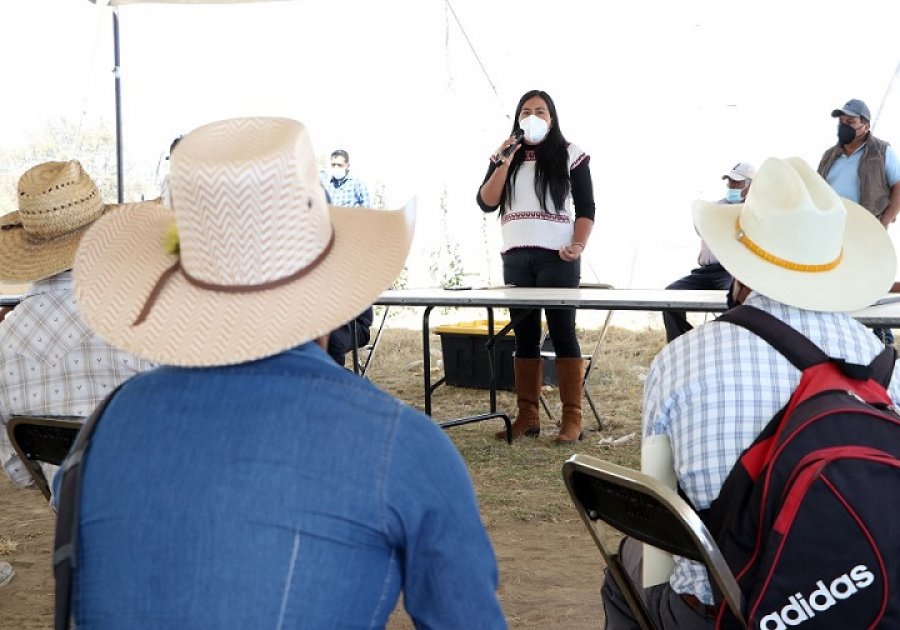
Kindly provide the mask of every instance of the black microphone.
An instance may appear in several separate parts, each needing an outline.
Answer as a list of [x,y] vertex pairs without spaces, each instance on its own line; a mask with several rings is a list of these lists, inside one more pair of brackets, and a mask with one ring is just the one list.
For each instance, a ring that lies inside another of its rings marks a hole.
[[514,132],[513,136],[514,142],[508,146],[502,151],[500,155],[502,160],[508,158],[517,145],[520,144],[524,136],[524,131],[521,129],[519,129]]

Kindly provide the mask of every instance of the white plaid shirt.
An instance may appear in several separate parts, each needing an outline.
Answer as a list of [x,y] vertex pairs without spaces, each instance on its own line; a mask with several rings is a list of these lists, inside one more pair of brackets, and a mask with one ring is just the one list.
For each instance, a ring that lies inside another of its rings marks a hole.
[[20,304],[11,311],[0,325],[0,366],[2,370],[0,381],[0,463],[18,486],[29,485],[30,477],[22,465],[6,435],[5,425],[11,415],[31,415],[88,416],[99,402],[119,384],[137,373],[153,367],[152,363],[115,349],[93,334],[81,320],[76,308],[72,288],[71,272],[65,272],[48,279],[36,282]]
[[335,206],[372,208],[371,199],[367,188],[363,181],[356,178],[348,172],[345,177],[340,182],[336,182],[329,174],[322,172],[320,176],[322,184],[328,193],[331,205]]
[[[716,497],[725,479],[741,453],[788,400],[799,381],[801,373],[766,342],[744,328],[732,324],[711,322],[679,337],[663,349],[653,362],[645,382],[643,428],[644,437],[665,433],[671,441],[675,471],[680,486],[697,509],[706,509]],[[847,314],[808,311],[788,306],[752,292],[745,302],[777,317],[805,335],[830,356],[867,365],[884,347],[874,334]],[[705,567],[677,557],[676,566],[669,584],[675,592],[693,594],[706,604],[714,603]],[[900,402],[900,367],[896,366],[888,392],[895,403]]]

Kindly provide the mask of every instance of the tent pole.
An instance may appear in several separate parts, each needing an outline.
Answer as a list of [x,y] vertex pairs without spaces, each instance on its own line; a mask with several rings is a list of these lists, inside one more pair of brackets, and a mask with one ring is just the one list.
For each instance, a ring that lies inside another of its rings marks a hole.
[[119,34],[118,9],[114,7],[112,15],[113,19],[114,53],[115,106],[116,134],[117,189],[117,193],[118,203],[123,203],[124,199],[124,177],[121,99],[120,57]]
[[891,96],[893,87],[898,75],[900,75],[900,63],[898,63],[883,95],[882,99],[870,125],[870,129],[874,130],[878,122],[887,102]]

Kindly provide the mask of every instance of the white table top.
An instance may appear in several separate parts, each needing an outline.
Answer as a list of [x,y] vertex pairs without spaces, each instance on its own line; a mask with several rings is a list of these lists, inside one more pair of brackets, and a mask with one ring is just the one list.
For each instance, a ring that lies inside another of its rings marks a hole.
[[390,290],[381,294],[375,303],[382,305],[431,306],[468,306],[569,308],[628,310],[658,310],[675,309],[697,311],[724,311],[726,304],[724,291],[654,290],[641,289],[549,288],[530,288],[500,287],[494,288],[454,290],[441,288]]
[[[670,309],[705,312],[720,312],[726,309],[725,291],[708,291],[653,289],[537,288],[497,287],[491,288],[458,290],[435,288],[391,290],[382,293],[374,303],[381,305],[403,306],[510,307],[573,308],[603,310],[657,311]],[[889,294],[871,306],[851,314],[861,322],[870,326],[900,327],[900,294]]]
[[[515,307],[554,308],[564,307],[601,310],[657,311],[670,309],[705,312],[720,312],[726,310],[725,291],[668,290],[664,289],[616,289],[580,288],[575,289],[498,287],[492,288],[455,290],[436,288],[389,290],[379,295],[374,304],[397,306]],[[874,305],[853,313],[854,317],[866,325],[900,327],[900,294],[888,294]],[[0,295],[0,306],[13,306],[21,300],[22,295]]]

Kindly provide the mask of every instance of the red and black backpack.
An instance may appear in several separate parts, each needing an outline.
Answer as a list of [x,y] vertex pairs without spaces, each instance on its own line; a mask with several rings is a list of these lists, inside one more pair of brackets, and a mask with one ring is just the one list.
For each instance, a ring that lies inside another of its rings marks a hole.
[[[716,320],[743,326],[765,340],[802,371],[801,380],[790,399],[740,457],[708,511],[701,513],[742,589],[744,614],[750,627],[765,630],[787,629],[900,628],[900,419],[886,391],[897,355],[890,346],[865,367],[830,357],[799,332],[773,316],[749,306],[739,306]],[[719,606],[716,628],[738,627],[727,606]]]

